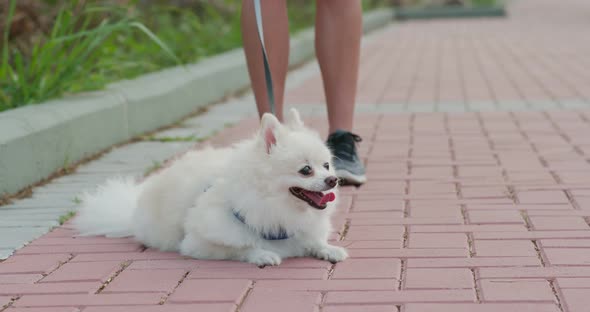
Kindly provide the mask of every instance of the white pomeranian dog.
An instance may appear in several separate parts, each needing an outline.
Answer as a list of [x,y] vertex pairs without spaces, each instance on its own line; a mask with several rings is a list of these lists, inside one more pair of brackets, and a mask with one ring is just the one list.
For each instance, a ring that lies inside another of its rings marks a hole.
[[104,235],[108,237],[133,237],[144,245],[164,251],[178,251],[183,255],[199,259],[235,260],[253,263],[260,266],[279,265],[284,258],[312,256],[335,263],[348,257],[344,248],[328,244],[328,237],[332,229],[330,217],[337,203],[337,180],[332,164],[332,154],[318,134],[305,126],[296,109],[290,109],[284,125],[271,114],[263,115],[259,130],[254,137],[227,148],[209,148],[189,152],[173,162],[170,167],[150,176],[139,184],[132,179],[111,179],[94,192],[82,195],[82,205],[73,223],[81,235]]

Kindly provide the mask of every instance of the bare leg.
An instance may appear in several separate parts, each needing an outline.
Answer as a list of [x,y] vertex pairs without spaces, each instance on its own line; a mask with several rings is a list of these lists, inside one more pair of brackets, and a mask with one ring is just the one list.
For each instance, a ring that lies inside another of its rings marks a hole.
[[[276,107],[276,115],[279,120],[283,120],[283,107],[285,83],[288,68],[289,48],[289,39],[288,20],[286,0],[261,0],[261,6],[265,43],[268,55],[272,76],[275,95]],[[243,44],[251,82],[256,100],[259,116],[261,116],[266,112],[270,112],[270,108],[266,90],[263,61],[260,40],[258,35],[254,10],[254,5],[252,0],[242,0],[242,11],[241,16]]]
[[327,103],[330,133],[338,129],[348,131],[352,131],[354,109],[357,85],[361,38],[362,34],[362,9],[360,0],[317,0],[316,29],[316,52],[322,74]]

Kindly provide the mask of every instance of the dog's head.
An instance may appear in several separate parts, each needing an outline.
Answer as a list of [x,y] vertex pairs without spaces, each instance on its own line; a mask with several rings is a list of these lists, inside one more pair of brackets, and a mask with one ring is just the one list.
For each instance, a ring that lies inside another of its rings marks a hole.
[[290,193],[290,197],[298,207],[312,207],[320,210],[326,208],[328,203],[335,200],[335,193],[338,182],[332,163],[332,155],[325,143],[316,132],[306,127],[302,121],[297,110],[293,108],[288,113],[284,124],[281,124],[273,114],[264,114],[262,118],[258,138],[258,146],[265,155],[268,166],[265,166],[265,177],[273,180],[272,187],[273,191]]

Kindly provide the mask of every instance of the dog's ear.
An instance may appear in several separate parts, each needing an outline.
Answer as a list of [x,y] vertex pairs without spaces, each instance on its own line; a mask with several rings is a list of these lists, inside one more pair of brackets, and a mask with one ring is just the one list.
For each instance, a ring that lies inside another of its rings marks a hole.
[[293,108],[290,108],[288,112],[286,118],[286,124],[293,129],[302,128],[304,127],[304,124],[297,109]]
[[260,134],[263,140],[265,147],[266,151],[270,154],[272,147],[276,145],[276,141],[277,133],[281,125],[278,119],[273,115],[269,113],[266,113],[262,116],[261,121]]

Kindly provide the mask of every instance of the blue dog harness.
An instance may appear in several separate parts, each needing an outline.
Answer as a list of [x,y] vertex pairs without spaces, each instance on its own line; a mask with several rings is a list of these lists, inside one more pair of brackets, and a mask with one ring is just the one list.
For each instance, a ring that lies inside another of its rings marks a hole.
[[[290,237],[287,232],[284,228],[280,227],[278,233],[267,233],[261,232],[259,233],[262,238],[266,240],[282,240],[289,239]],[[245,225],[252,230],[253,230],[251,226],[247,224],[245,218],[238,212],[232,209],[233,215],[239,222]],[[207,192],[212,185],[208,185],[204,190],[203,192]]]
[[[282,240],[289,239],[290,237],[287,232],[284,228],[280,227],[278,233],[268,233],[260,232],[261,237],[266,240]],[[234,217],[243,224],[251,228],[246,222],[244,217],[238,212],[234,210],[233,213]]]

